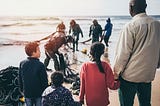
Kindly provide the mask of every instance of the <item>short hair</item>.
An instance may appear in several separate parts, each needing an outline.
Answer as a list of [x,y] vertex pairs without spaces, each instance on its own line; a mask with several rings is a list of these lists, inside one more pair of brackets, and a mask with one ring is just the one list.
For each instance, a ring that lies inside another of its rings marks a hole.
[[39,45],[37,42],[28,42],[30,43],[26,44],[25,49],[25,51],[28,56],[32,56],[33,52],[36,52],[37,48]]
[[92,22],[95,24],[98,24],[98,22],[95,18]]
[[133,9],[135,12],[136,13],[140,13],[145,12],[145,10],[147,6],[146,0],[132,0],[130,3],[130,5]]
[[52,84],[56,87],[57,87],[61,86],[64,80],[63,73],[59,71],[55,71],[51,76],[51,84]]

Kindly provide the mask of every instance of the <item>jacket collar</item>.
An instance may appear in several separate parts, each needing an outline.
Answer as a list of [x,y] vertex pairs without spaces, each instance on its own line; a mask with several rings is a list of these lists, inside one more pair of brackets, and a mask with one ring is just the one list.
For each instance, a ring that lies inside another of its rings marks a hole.
[[147,14],[145,13],[140,13],[136,15],[131,19],[137,19],[135,18],[147,16]]

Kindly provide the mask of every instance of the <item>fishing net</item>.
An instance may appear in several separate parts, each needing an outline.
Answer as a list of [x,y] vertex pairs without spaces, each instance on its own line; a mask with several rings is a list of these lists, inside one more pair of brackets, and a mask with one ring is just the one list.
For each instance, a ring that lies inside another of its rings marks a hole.
[[18,73],[19,69],[16,67],[8,66],[10,67],[8,67],[5,69],[0,70],[0,103],[1,105],[6,104],[7,104],[19,101],[19,98],[22,96],[19,88],[18,79]]

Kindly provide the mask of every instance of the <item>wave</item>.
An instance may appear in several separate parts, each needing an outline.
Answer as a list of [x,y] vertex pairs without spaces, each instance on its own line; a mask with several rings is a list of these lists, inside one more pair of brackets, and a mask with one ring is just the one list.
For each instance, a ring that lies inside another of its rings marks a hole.
[[17,23],[10,23],[6,24],[5,22],[5,24],[1,24],[0,27],[2,28],[11,27],[15,27],[13,26],[18,27],[23,27],[24,25],[24,27],[28,26],[32,26],[45,25],[50,25],[48,26],[52,25],[56,25],[60,22],[55,21],[53,22],[48,21],[46,22],[35,22],[37,23],[33,22],[23,22],[19,23],[21,22]]
[[28,41],[21,41],[9,39],[5,38],[1,38],[0,41],[0,46],[5,46],[18,45],[25,45],[30,42]]

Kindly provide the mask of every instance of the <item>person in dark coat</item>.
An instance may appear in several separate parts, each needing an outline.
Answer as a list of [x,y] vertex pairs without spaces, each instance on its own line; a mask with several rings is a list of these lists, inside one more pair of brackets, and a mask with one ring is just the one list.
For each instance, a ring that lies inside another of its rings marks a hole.
[[39,61],[40,53],[40,51],[39,44],[35,42],[30,42],[32,43],[28,43],[25,47],[25,51],[26,53],[29,57],[26,59],[20,62],[19,73],[19,81],[21,90],[24,94],[26,106],[41,106],[41,101],[42,97],[41,96],[43,92],[48,85],[47,73],[46,72],[45,67],[43,63]]
[[99,41],[99,37],[102,37],[102,27],[101,26],[95,18],[93,21],[93,24],[90,26],[89,37],[91,36],[92,38],[92,43]]

